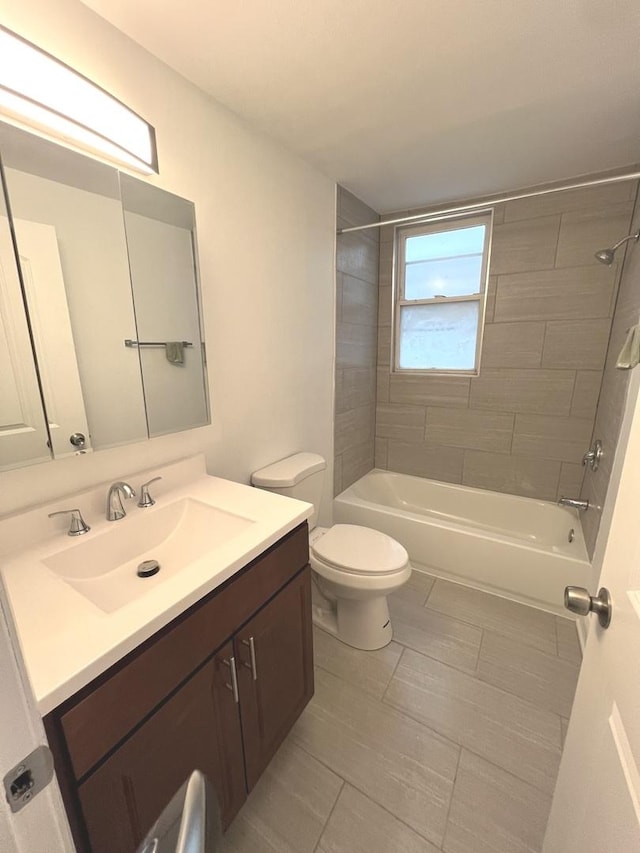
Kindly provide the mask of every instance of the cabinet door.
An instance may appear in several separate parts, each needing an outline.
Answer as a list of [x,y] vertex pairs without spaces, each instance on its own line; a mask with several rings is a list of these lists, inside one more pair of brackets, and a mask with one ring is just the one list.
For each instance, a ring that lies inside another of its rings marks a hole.
[[313,694],[313,676],[310,571],[308,567],[298,575],[239,632],[234,640],[240,687],[240,703],[248,790],[252,788],[293,724]]
[[228,825],[246,797],[239,713],[233,694],[226,685],[230,680],[229,667],[224,663],[234,653],[230,642],[156,711],[79,786],[79,794],[92,853],[132,853],[176,791],[194,769],[200,769],[212,782],[217,792],[224,825]]

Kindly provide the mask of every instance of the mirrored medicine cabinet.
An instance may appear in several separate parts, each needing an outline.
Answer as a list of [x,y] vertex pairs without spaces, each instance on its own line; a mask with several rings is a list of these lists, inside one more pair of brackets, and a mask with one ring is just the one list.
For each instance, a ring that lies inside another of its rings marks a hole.
[[193,203],[124,174],[111,167],[0,122],[0,156],[3,189],[0,200],[0,471],[130,443],[210,423],[198,278]]

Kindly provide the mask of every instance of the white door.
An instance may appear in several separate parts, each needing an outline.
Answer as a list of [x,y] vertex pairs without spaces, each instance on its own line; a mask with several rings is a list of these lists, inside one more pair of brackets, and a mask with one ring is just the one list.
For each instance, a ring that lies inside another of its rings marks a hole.
[[[39,745],[46,743],[43,726],[26,680],[21,656],[7,617],[8,607],[4,589],[0,584],[0,779]],[[57,784],[54,780],[20,811],[12,814],[6,801],[3,790],[0,796],[0,852],[5,853],[73,853],[74,849]]]
[[6,216],[0,216],[0,364],[2,368],[0,372],[0,470],[50,460],[47,431],[22,295],[8,223]]
[[23,280],[26,295],[49,425],[49,432],[55,458],[59,459],[77,453],[79,448],[70,443],[70,435],[81,434],[85,437],[84,452],[91,450],[89,433],[75,349],[56,232],[54,226],[14,218],[14,223]]
[[584,657],[542,853],[640,853],[640,435],[640,368],[635,368],[631,377],[625,416],[602,520],[601,534],[594,559],[594,569],[601,567],[599,587],[608,587],[613,600],[613,613],[610,628],[602,630],[593,614],[587,617],[590,621]]

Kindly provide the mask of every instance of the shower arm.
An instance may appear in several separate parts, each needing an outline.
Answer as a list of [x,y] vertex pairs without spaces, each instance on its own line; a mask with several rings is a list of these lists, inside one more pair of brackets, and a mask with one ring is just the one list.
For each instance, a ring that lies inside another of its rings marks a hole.
[[621,245],[627,241],[632,240],[638,241],[640,238],[640,229],[632,234],[624,237],[616,243],[611,247],[611,251],[616,251]]

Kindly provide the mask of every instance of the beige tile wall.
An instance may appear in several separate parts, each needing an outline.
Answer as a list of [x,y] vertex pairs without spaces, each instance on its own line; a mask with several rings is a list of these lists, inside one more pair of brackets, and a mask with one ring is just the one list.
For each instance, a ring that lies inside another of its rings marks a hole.
[[[339,493],[374,466],[377,339],[379,233],[375,230],[344,235],[337,238],[337,324],[334,493]],[[338,227],[363,224],[379,220],[379,215],[347,191],[338,187]]]
[[[601,517],[602,508],[607,493],[612,464],[617,444],[629,378],[631,371],[616,369],[615,365],[629,328],[640,321],[640,247],[628,243],[620,284],[613,322],[595,423],[594,438],[599,438],[603,441],[604,456],[597,472],[586,471],[581,496],[589,500],[591,507],[583,518],[583,528],[589,552],[593,555]],[[636,210],[630,232],[640,229],[640,210]]]
[[[591,440],[613,314],[622,255],[610,269],[599,264],[592,255],[629,233],[637,185],[629,182],[511,202],[496,207],[485,328],[479,377],[402,375],[390,373],[393,227],[381,228],[375,466],[483,488],[546,499],[579,495],[584,471],[580,461]],[[618,412],[624,382],[608,366],[603,398],[611,398],[606,408]],[[636,300],[626,296],[622,324],[628,328],[640,304],[640,248],[635,271]],[[617,436],[619,414],[599,414],[603,430]],[[602,502],[603,476],[589,486]]]

